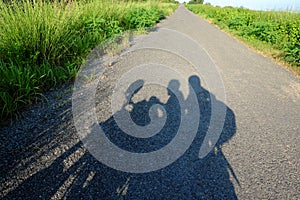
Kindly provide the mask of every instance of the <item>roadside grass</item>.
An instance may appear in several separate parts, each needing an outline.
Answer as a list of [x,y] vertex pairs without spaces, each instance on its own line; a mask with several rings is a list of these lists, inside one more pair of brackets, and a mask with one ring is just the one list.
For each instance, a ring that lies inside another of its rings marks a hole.
[[158,1],[145,1],[141,2],[133,1],[100,1],[96,0],[82,1],[60,1],[28,0],[14,1],[0,0],[0,110],[0,121],[15,116],[19,109],[40,99],[44,92],[60,84],[74,80],[80,65],[84,62],[85,58],[94,47],[109,38],[123,33],[124,31],[134,29],[141,29],[152,26],[176,9],[177,5],[170,3],[161,3]]
[[187,5],[188,9],[215,24],[222,29],[230,33],[252,48],[269,57],[273,58],[277,62],[300,76],[300,13],[272,11],[256,11],[240,8],[224,7],[224,8],[207,5]]

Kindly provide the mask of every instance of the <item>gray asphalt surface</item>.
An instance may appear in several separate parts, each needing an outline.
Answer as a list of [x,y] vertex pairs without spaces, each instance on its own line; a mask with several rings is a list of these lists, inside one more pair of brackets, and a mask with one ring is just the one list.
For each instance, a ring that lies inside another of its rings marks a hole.
[[241,187],[236,186],[235,191],[240,199],[299,199],[300,191],[300,141],[299,137],[300,131],[300,81],[291,74],[263,56],[259,55],[206,22],[197,17],[193,14],[182,8],[173,16],[174,24],[170,20],[165,26],[187,34],[199,42],[208,52],[219,68],[226,89],[227,99],[227,105],[235,112],[237,130],[235,135],[223,148],[224,154],[234,170],[241,184]]
[[[36,105],[24,113],[24,118],[1,129],[0,152],[0,198],[9,199],[58,199],[62,198],[75,199],[300,199],[300,138],[300,80],[270,60],[256,53],[181,6],[171,17],[164,21],[148,35],[135,37],[132,41],[132,46],[113,61],[113,66],[98,68],[101,75],[96,94],[97,118],[107,137],[117,146],[130,152],[143,153],[159,150],[175,138],[180,124],[183,111],[179,104],[180,94],[186,98],[190,96],[185,84],[170,73],[168,78],[174,80],[165,82],[175,89],[175,93],[157,84],[143,86],[131,99],[130,115],[134,122],[142,127],[148,125],[152,120],[148,115],[150,107],[157,103],[163,107],[162,115],[166,115],[164,126],[158,134],[149,138],[136,138],[125,133],[120,129],[113,118],[113,114],[122,113],[125,107],[114,113],[110,107],[112,96],[116,91],[115,84],[127,72],[142,64],[159,63],[179,72],[183,79],[190,83],[196,94],[200,112],[200,119],[194,140],[180,158],[166,167],[152,172],[135,174],[114,169],[99,162],[83,145],[76,133],[72,111],[72,86],[66,86],[58,90],[51,91],[47,94],[48,102]],[[201,45],[216,65],[226,94],[226,101],[221,101],[213,91],[218,91],[214,87],[210,88],[205,81],[205,63],[194,66],[187,58],[206,59],[204,53],[193,52],[194,48],[186,48],[187,41],[180,38],[179,33]],[[211,102],[217,97],[217,105],[226,107],[225,123],[220,137],[213,150],[205,158],[199,159],[199,149],[209,128],[212,112]],[[145,74],[158,77],[160,83],[165,81],[160,76],[163,72],[145,70]],[[91,57],[90,65],[103,66],[95,52]],[[143,79],[144,73],[130,73],[135,79]],[[188,121],[188,127],[195,126],[192,119]],[[167,158],[158,157],[157,163]],[[198,67],[204,74],[197,74]],[[185,140],[181,145],[177,148],[184,148]],[[173,43],[166,42],[177,37]],[[118,158],[110,157],[109,162]],[[160,47],[173,50],[169,52]],[[142,162],[140,166],[148,165]],[[199,77],[201,84],[197,82]]]

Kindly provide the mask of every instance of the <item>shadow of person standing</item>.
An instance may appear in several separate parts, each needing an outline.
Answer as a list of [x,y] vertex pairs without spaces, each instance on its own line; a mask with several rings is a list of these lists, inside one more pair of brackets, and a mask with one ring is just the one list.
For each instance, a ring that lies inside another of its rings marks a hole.
[[[186,163],[189,163],[187,169],[189,170],[185,174],[189,183],[188,185],[193,187],[186,188],[186,192],[191,195],[191,198],[196,199],[237,199],[237,198],[233,184],[230,179],[230,173],[239,186],[239,182],[231,166],[222,151],[222,145],[230,140],[234,135],[236,131],[235,116],[232,110],[222,102],[218,101],[213,94],[208,91],[201,86],[201,82],[198,76],[193,75],[189,79],[189,83],[197,97],[200,114],[199,124],[197,134],[191,147],[183,157]],[[219,138],[215,145],[205,157],[201,159],[199,157],[199,151],[210,126],[212,126],[211,122],[212,114],[212,101],[214,101],[216,107],[225,107],[226,111],[225,119],[223,128]]]
[[[63,171],[63,159],[82,147],[82,143],[79,143],[56,160],[48,167],[36,173],[26,180],[15,189],[9,193],[8,198],[18,197],[22,193],[30,188],[34,191],[45,191],[38,194],[41,198],[51,198],[61,188],[65,189],[62,197],[72,199],[175,199],[237,199],[233,183],[230,179],[231,175],[239,185],[238,180],[231,166],[223,153],[222,148],[223,144],[229,141],[234,135],[236,131],[235,118],[233,111],[222,102],[216,100],[214,95],[202,87],[199,77],[195,76],[190,76],[189,81],[190,88],[196,95],[196,105],[187,105],[190,93],[185,101],[179,87],[181,83],[177,80],[170,81],[168,91],[169,97],[168,101],[164,105],[157,97],[152,96],[149,101],[145,100],[135,103],[131,100],[134,94],[137,94],[143,86],[144,82],[142,81],[137,82],[138,87],[125,94],[127,101],[119,112],[124,112],[127,104],[131,104],[131,109],[129,112],[132,121],[142,127],[151,124],[153,118],[149,117],[149,111],[156,105],[162,106],[164,109],[162,118],[165,117],[165,123],[162,129],[156,134],[147,138],[137,138],[129,135],[120,128],[112,115],[108,120],[104,121],[99,124],[109,140],[117,146],[127,151],[138,153],[145,153],[159,150],[172,141],[175,137],[182,121],[181,119],[186,113],[181,111],[187,108],[187,114],[198,105],[200,113],[199,124],[196,124],[196,135],[190,146],[184,154],[171,164],[164,168],[158,170],[145,173],[130,173],[121,171],[108,167],[97,160],[87,151],[71,166],[67,169]],[[210,152],[203,158],[199,158],[199,151],[209,128],[210,124],[212,109],[211,102],[212,100],[221,106],[225,106],[226,110],[225,122],[220,136],[217,142]],[[50,173],[55,174],[60,177],[57,181],[45,178]],[[44,179],[43,184],[39,184],[34,190],[31,186],[40,179]],[[54,185],[53,190],[48,194],[45,192],[48,185]],[[68,177],[75,177],[70,184],[66,185]],[[184,100],[186,108],[182,109],[179,102]],[[27,193],[27,198],[34,197],[34,193]]]
[[[166,167],[156,171],[138,174],[122,172],[112,169],[104,168],[106,173],[114,179],[105,179],[106,175],[100,172],[95,175],[89,186],[91,188],[97,187],[97,182],[107,180],[106,185],[114,185],[115,191],[107,190],[100,192],[99,197],[103,199],[162,199],[237,199],[233,183],[230,179],[231,175],[239,186],[239,182],[230,164],[223,153],[222,148],[223,144],[229,141],[234,135],[236,131],[235,117],[233,111],[222,102],[218,101],[215,96],[201,86],[200,78],[192,75],[189,79],[190,89],[195,92],[197,101],[195,105],[185,105],[191,109],[199,105],[200,115],[199,123],[196,135],[191,145],[188,149],[181,157],[171,164]],[[106,122],[100,123],[103,129],[110,140],[121,148],[125,149],[132,152],[145,153],[158,150],[174,139],[181,122],[181,117],[185,114],[180,107],[180,102],[183,97],[182,93],[179,89],[180,83],[178,80],[171,80],[168,87],[169,98],[166,104],[162,104],[156,97],[151,101],[143,101],[132,104],[133,108],[130,114],[133,121],[137,122],[142,126],[152,122],[149,120],[143,120],[148,113],[150,108],[155,104],[159,104],[163,106],[165,110],[166,120],[165,124],[159,133],[149,138],[135,138],[126,134],[119,129],[116,132],[115,126],[107,126]],[[209,128],[210,124],[212,108],[211,101],[215,101],[216,106],[224,106],[226,110],[225,121],[221,134],[217,142],[210,152],[203,158],[199,159],[199,151]],[[109,180],[119,180],[119,183]],[[110,196],[105,196],[110,193]]]

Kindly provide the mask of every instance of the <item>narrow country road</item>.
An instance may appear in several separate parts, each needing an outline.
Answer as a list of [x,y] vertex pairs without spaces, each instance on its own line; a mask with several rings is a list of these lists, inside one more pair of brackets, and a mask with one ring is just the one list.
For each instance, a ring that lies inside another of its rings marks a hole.
[[300,140],[299,136],[300,132],[300,81],[291,74],[263,56],[259,55],[206,22],[185,9],[181,7],[164,26],[177,30],[190,36],[202,45],[208,52],[218,67],[220,71],[225,87],[227,99],[227,105],[235,112],[237,130],[235,135],[227,144],[223,146],[223,153],[233,168],[240,182],[240,187],[235,184],[235,191],[240,199],[299,199],[300,192]]
[[[72,86],[65,86],[60,90],[47,93],[48,102],[39,104],[24,113],[24,118],[0,129],[0,198],[9,199],[204,199],[300,199],[300,80],[293,75],[270,60],[255,52],[186,9],[181,5],[171,17],[163,21],[147,35],[134,36],[131,47],[105,67],[101,59],[96,54],[92,55],[89,64],[100,82],[95,82],[96,91],[89,91],[94,83],[92,75],[87,84],[90,87],[79,87],[80,79],[75,85],[78,92],[74,91],[72,96]],[[95,117],[104,134],[116,146],[109,146],[109,141],[98,136],[95,124],[91,123]],[[82,133],[87,130],[91,131],[90,136]],[[127,122],[128,112],[132,122]],[[96,109],[88,106],[96,104]],[[126,150],[119,153],[118,149]]]

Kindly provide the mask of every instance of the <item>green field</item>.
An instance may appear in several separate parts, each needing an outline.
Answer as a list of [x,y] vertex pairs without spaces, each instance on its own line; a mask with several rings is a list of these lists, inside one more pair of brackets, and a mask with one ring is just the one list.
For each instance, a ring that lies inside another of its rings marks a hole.
[[121,1],[117,0],[105,1],[94,0],[80,1],[50,1],[40,0],[6,1],[0,0],[0,110],[0,119],[15,116],[17,111],[26,105],[30,104],[40,98],[44,92],[57,85],[63,83],[68,82],[73,80],[80,66],[84,61],[89,52],[97,45],[109,38],[122,33],[127,30],[134,30],[152,26],[157,22],[174,11],[177,5],[170,3],[161,3],[161,1]]
[[204,18],[208,19],[208,20],[234,35],[252,47],[275,59],[289,67],[298,74],[300,74],[300,13],[267,11],[256,11],[240,8],[224,7],[224,8],[207,5],[187,5],[188,9]]

